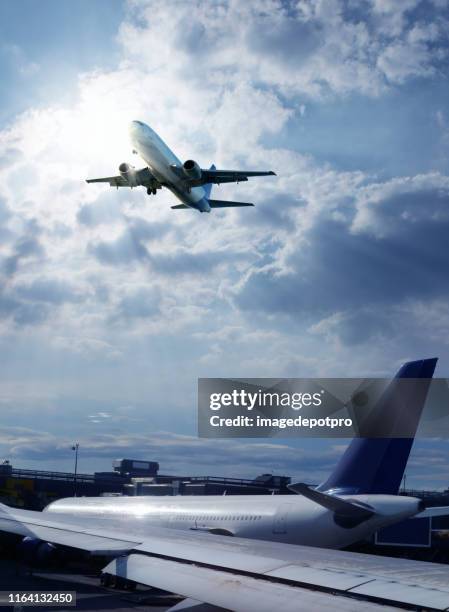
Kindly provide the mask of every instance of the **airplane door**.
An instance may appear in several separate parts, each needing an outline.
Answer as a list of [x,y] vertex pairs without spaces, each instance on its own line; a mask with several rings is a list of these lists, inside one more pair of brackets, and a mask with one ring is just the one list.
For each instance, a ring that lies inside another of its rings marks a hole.
[[287,519],[289,511],[292,505],[283,503],[279,506],[277,511],[274,517],[273,524],[273,534],[283,534],[287,533]]

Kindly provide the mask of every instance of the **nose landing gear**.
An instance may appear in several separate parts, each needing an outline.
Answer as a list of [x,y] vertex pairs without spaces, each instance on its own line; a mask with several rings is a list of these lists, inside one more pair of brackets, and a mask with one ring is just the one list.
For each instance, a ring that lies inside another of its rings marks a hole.
[[149,187],[148,189],[147,187],[147,194],[150,195],[156,195],[157,191],[157,190],[158,189]]

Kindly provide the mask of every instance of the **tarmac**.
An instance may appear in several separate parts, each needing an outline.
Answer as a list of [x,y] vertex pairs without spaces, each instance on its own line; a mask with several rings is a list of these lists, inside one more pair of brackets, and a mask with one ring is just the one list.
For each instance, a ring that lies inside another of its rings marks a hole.
[[87,611],[110,610],[114,612],[126,612],[135,610],[157,612],[165,612],[180,599],[162,599],[155,591],[140,586],[134,591],[130,591],[108,588],[101,585],[98,574],[86,572],[78,568],[74,570],[56,569],[37,570],[33,572],[11,560],[0,559],[0,591],[39,592],[76,592],[76,606],[46,605],[40,606],[0,605],[2,609],[30,611],[35,607],[39,610],[66,611],[77,610]]

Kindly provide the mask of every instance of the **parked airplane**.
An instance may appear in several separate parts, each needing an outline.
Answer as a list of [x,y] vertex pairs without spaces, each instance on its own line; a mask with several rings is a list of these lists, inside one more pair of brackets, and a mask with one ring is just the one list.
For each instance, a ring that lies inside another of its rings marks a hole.
[[[0,531],[24,537],[23,544],[38,557],[50,553],[54,544],[114,558],[104,569],[106,575],[155,587],[183,595],[187,599],[171,608],[171,612],[225,609],[241,612],[271,612],[276,609],[291,612],[311,610],[372,611],[390,605],[402,609],[449,610],[449,591],[446,566],[407,560],[393,559],[284,543],[308,540],[310,532],[315,545],[340,547],[386,525],[421,512],[423,503],[419,499],[396,496],[413,439],[357,439],[352,442],[328,480],[315,490],[299,483],[291,488],[302,496],[280,496],[177,498],[158,500],[147,498],[83,498],[52,503],[45,512],[19,510],[0,504]],[[379,401],[379,416],[395,422],[407,413],[416,428],[436,362],[432,359],[405,364]],[[411,390],[406,402],[393,402],[398,378],[425,378]],[[237,537],[244,534],[261,540]],[[201,601],[216,607],[202,607]],[[222,532],[235,537],[221,537]]]
[[170,207],[174,209],[185,209],[192,208],[202,212],[209,212],[214,208],[238,207],[255,206],[251,203],[216,200],[210,198],[212,186],[216,184],[247,181],[249,177],[275,175],[274,171],[253,171],[217,170],[214,165],[207,169],[201,169],[197,162],[191,159],[182,163],[156,133],[147,125],[140,121],[133,121],[130,126],[130,137],[134,152],[139,154],[148,166],[138,170],[126,162],[119,165],[119,175],[101,178],[87,179],[87,183],[105,182],[114,187],[132,187],[143,186],[147,188],[147,193],[155,195],[160,188],[166,187],[183,203]]
[[[332,548],[342,548],[363,539],[381,528],[415,515],[423,510],[422,500],[397,495],[412,444],[414,439],[354,438],[329,478],[317,488],[313,489],[304,484],[291,485],[291,489],[300,495],[294,496],[180,496],[159,498],[155,496],[67,498],[52,502],[44,511],[46,517],[67,515],[115,520],[119,517],[127,517],[127,521],[143,521],[149,525],[216,534]],[[381,422],[390,422],[394,427],[404,417],[414,437],[437,359],[428,359],[404,364],[377,403],[376,416]],[[404,401],[402,378],[412,378]],[[402,394],[401,398],[395,397],[399,387]]]

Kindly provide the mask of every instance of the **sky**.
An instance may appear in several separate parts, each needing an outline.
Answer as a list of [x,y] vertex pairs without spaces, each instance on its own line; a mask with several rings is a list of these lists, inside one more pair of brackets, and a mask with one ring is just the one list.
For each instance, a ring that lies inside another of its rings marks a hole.
[[[2,84],[0,115],[0,455],[19,467],[70,470],[73,465],[72,442],[80,442],[80,471],[106,470],[117,456],[159,460],[162,472],[252,477],[267,471],[317,483],[324,479],[345,447],[345,441],[199,440],[196,436],[197,377],[390,377],[405,360],[438,356],[437,376],[449,377],[449,250],[449,115],[448,56],[449,8],[445,0],[297,0],[219,1],[81,0],[77,2],[6,0],[0,3],[0,77]],[[86,185],[84,178],[115,175],[121,161],[144,164],[132,154],[126,127],[135,118],[150,124],[182,160],[193,158],[203,167],[275,170],[278,176],[213,188],[217,198],[256,202],[255,209],[215,211],[209,215],[169,209],[175,202],[168,191],[149,198],[143,189],[113,190],[104,185]],[[449,484],[449,443],[445,440],[417,440],[407,470],[408,485],[445,489]]]

